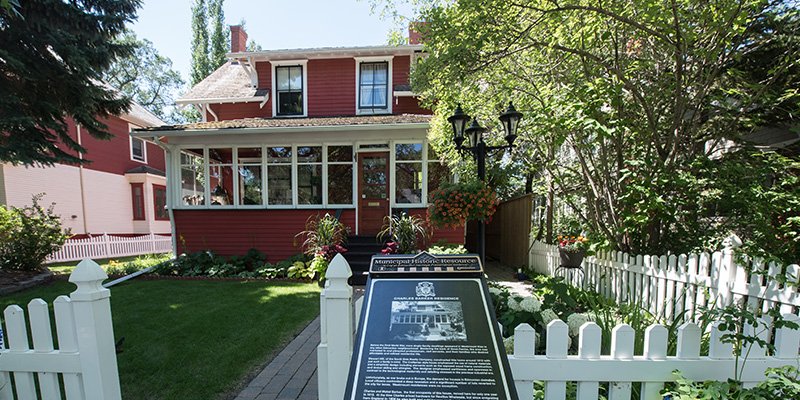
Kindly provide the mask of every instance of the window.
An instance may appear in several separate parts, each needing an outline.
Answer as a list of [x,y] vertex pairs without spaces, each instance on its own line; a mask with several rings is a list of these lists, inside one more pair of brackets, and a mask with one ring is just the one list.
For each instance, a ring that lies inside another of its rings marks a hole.
[[423,147],[422,143],[412,143],[408,144],[395,144],[395,202],[399,204],[422,204],[422,185]]
[[353,205],[353,146],[346,145],[338,146],[327,146],[328,190],[328,204],[337,205]]
[[233,186],[233,169],[232,148],[211,148],[209,151],[209,183],[211,206],[217,206],[232,205],[234,189]]
[[322,146],[299,146],[297,149],[297,178],[298,204],[305,205],[322,205],[322,188],[323,184],[322,177]]
[[133,220],[145,220],[144,192],[143,183],[132,183],[131,186],[132,198],[133,216]]
[[169,216],[167,208],[167,200],[166,187],[161,185],[157,185],[153,184],[154,210],[155,220],[169,220]]
[[298,65],[293,66],[278,66],[275,68],[276,80],[276,114],[281,116],[300,115],[304,115],[303,83],[303,67]]
[[205,170],[204,153],[203,149],[187,149],[182,151],[180,156],[181,168],[181,182],[180,193],[182,205],[191,206],[205,205]]
[[267,147],[267,180],[268,194],[267,203],[273,205],[289,205],[293,204],[292,188],[292,146],[287,146],[283,147]]
[[131,137],[130,139],[130,143],[131,159],[135,161],[146,163],[146,145],[143,139]]
[[240,148],[237,150],[238,162],[238,204],[243,205],[262,205],[262,150],[259,146],[258,148]]
[[388,106],[388,62],[364,62],[360,64],[359,85],[359,109],[377,109],[386,110]]
[[431,144],[428,145],[427,174],[427,198],[429,203],[431,201],[433,192],[441,187],[445,183],[449,182],[451,174],[449,169],[444,162],[440,161],[438,157],[433,150]]

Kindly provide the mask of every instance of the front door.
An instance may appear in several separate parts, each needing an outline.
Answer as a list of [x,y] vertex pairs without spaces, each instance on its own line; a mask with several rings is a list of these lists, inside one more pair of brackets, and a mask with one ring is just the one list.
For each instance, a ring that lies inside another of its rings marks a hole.
[[358,158],[359,172],[358,176],[359,188],[358,192],[359,222],[358,229],[360,235],[376,235],[381,229],[384,217],[389,215],[389,153],[384,151],[379,153],[359,153]]

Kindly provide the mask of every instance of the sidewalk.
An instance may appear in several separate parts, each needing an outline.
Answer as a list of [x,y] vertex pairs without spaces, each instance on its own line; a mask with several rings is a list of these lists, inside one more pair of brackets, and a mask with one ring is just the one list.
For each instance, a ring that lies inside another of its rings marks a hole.
[[[317,356],[316,349],[320,339],[320,322],[318,316],[258,374],[239,394],[234,400],[316,400],[318,395],[317,374]],[[512,292],[522,295],[530,295],[532,286],[531,282],[519,282],[514,279],[514,269],[490,260],[485,267],[486,273],[490,281],[494,281],[508,287]],[[355,294],[356,298],[364,292]]]

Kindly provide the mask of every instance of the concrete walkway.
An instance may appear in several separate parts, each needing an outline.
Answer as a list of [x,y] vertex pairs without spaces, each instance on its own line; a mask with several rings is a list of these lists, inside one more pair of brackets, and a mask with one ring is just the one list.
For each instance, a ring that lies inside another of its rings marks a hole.
[[[316,348],[320,341],[320,324],[319,317],[314,320],[288,345],[239,393],[235,400],[318,400],[317,369],[317,358]],[[523,295],[530,295],[532,286],[530,282],[519,282],[514,279],[514,269],[495,262],[489,261],[486,266],[486,272],[490,281],[494,281],[508,287],[513,292]],[[358,297],[363,294],[363,287],[354,290],[354,296]]]

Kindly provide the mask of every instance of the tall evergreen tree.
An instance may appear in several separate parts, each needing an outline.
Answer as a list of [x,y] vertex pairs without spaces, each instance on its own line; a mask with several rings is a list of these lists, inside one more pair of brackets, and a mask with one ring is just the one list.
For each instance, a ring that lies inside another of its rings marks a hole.
[[58,162],[83,163],[77,152],[86,152],[68,133],[67,119],[72,119],[94,138],[110,139],[107,127],[97,118],[124,113],[129,108],[129,101],[101,83],[103,73],[116,58],[130,55],[134,49],[130,43],[116,42],[112,39],[123,32],[127,23],[134,19],[141,0],[27,0],[22,6],[15,1],[8,2],[15,7],[0,7],[0,162],[28,165],[51,165]]
[[205,0],[196,0],[192,8],[192,32],[193,36],[192,41],[191,84],[194,85],[204,79],[211,71],[209,60],[209,36],[207,28],[207,6]]
[[224,0],[210,0],[209,7],[209,18],[212,27],[210,41],[210,64],[209,69],[212,71],[224,64],[227,60],[226,55],[228,48],[228,42],[225,33],[225,21],[223,7]]

